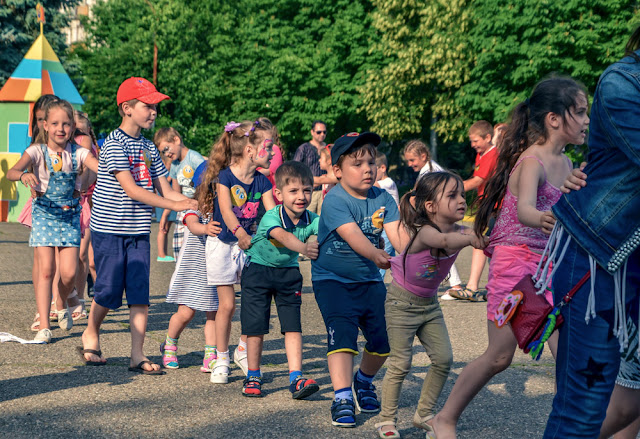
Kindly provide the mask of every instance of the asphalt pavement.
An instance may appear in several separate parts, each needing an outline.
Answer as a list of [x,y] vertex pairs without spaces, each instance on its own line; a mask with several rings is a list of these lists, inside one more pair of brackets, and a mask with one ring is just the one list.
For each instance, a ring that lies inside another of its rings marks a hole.
[[[75,351],[87,321],[81,319],[68,333],[54,326],[52,343],[47,345],[0,343],[0,437],[17,438],[122,437],[194,438],[198,437],[219,438],[375,438],[375,416],[359,414],[355,429],[339,429],[331,425],[329,410],[333,395],[326,363],[326,333],[311,287],[310,263],[305,261],[300,264],[304,279],[302,316],[303,324],[303,373],[320,384],[321,390],[305,401],[292,400],[288,387],[288,372],[284,347],[274,306],[270,334],[266,337],[262,369],[264,398],[245,398],[241,393],[243,377],[239,369],[233,366],[228,385],[210,384],[209,375],[200,372],[204,339],[204,313],[198,313],[180,338],[178,355],[181,367],[162,376],[146,376],[129,372],[130,335],[128,329],[128,309],[124,307],[109,314],[102,327],[102,349],[109,362],[105,367],[86,367]],[[458,424],[458,438],[541,438],[551,405],[554,389],[554,363],[547,349],[538,363],[518,350],[511,366],[491,381],[470,404]],[[28,229],[18,224],[0,223],[0,331],[31,340],[35,334],[29,330],[35,311],[34,291],[31,281],[32,251],[28,246]],[[463,301],[441,301],[453,347],[454,364],[439,403],[442,407],[461,369],[482,353],[487,345],[486,304]],[[152,224],[151,306],[144,352],[154,361],[160,362],[159,345],[165,335],[169,319],[177,306],[165,303],[165,295],[175,264],[156,262],[155,236],[158,224]],[[422,383],[430,364],[423,348],[415,341],[413,367],[404,384],[400,404],[398,426],[403,438],[424,438],[424,432],[413,427],[411,423]],[[463,281],[468,276],[472,250],[464,249],[456,262]],[[239,309],[232,325],[231,341],[233,349],[240,334]],[[384,369],[376,377],[375,383],[380,390]],[[486,282],[486,267],[481,284]]]

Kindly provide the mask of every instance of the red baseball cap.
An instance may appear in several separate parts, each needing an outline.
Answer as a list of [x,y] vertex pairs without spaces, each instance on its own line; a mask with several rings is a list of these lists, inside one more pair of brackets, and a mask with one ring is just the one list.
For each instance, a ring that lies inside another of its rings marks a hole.
[[156,87],[152,83],[145,79],[140,77],[130,77],[124,81],[119,87],[117,94],[117,104],[119,105],[124,102],[135,99],[147,104],[156,104],[162,101],[170,98],[170,97],[157,91]]

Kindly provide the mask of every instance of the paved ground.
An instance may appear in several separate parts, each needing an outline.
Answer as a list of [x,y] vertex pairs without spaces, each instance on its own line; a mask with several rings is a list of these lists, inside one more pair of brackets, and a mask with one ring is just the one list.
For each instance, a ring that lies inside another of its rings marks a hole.
[[[84,367],[74,350],[87,321],[82,321],[68,333],[56,328],[53,343],[45,345],[0,344],[0,436],[13,438],[122,437],[241,437],[374,438],[375,417],[359,414],[356,429],[338,429],[330,425],[329,410],[332,394],[326,363],[326,337],[322,320],[311,290],[309,262],[302,262],[301,268],[305,278],[303,299],[304,373],[320,382],[321,391],[306,401],[293,401],[287,389],[288,377],[285,357],[277,319],[273,319],[272,332],[265,341],[264,372],[266,398],[246,399],[240,393],[242,378],[238,368],[233,368],[230,382],[227,386],[209,384],[208,376],[198,371],[202,358],[204,315],[198,315],[180,338],[179,356],[181,368],[160,377],[142,376],[128,371],[130,342],[126,307],[110,314],[103,325],[102,348],[109,361],[106,367]],[[459,438],[541,438],[553,395],[553,361],[547,351],[538,363],[518,351],[511,367],[489,383],[469,406],[459,423]],[[28,247],[28,230],[20,225],[0,223],[0,304],[0,332],[8,332],[23,338],[33,338],[29,328],[35,309],[31,277],[32,252]],[[462,368],[483,352],[486,346],[486,307],[484,303],[441,302],[452,340],[455,362],[439,404],[444,402]],[[145,351],[154,360],[159,361],[158,345],[163,338],[174,306],[164,303],[164,296],[174,267],[173,263],[157,263],[151,265],[151,308]],[[399,415],[399,428],[404,438],[423,438],[423,432],[412,427],[411,420],[429,361],[422,348],[416,344],[413,368],[404,384]],[[462,279],[468,276],[471,252],[465,249],[457,260]],[[237,317],[232,329],[232,344],[240,337]],[[375,384],[381,386],[382,370]],[[156,252],[152,238],[152,256]]]

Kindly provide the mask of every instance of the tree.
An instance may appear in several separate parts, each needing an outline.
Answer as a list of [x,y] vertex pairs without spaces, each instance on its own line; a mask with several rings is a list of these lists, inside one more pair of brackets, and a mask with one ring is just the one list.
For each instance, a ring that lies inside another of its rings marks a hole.
[[[60,59],[67,72],[74,72],[74,68],[66,63],[67,44],[61,30],[69,24],[68,13],[80,0],[14,0],[12,1],[0,1],[0,86],[9,78],[39,34],[40,28],[36,15],[36,4],[41,3],[45,10],[46,22],[44,26],[45,36]],[[60,12],[64,5],[64,12]]]

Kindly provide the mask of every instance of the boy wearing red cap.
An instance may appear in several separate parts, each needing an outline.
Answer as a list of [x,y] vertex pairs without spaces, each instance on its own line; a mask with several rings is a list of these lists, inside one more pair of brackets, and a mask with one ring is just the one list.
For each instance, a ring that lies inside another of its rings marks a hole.
[[[141,135],[141,129],[151,129],[157,115],[157,104],[170,97],[157,91],[154,85],[143,78],[130,77],[121,84],[117,93],[118,110],[123,119],[120,127],[109,134],[104,143],[99,156],[98,180],[93,196],[91,235],[97,274],[94,297],[87,328],[82,335],[83,347],[78,349],[86,365],[104,365],[106,361],[100,350],[99,330],[102,322],[110,309],[118,309],[122,304],[122,295],[126,290],[127,302],[130,309],[130,327],[132,340],[130,370],[141,373],[158,375],[163,373],[158,365],[152,363],[144,356],[143,345],[146,329],[149,303],[150,225],[152,206],[179,211],[197,208],[197,203],[172,190],[166,178],[167,171],[154,144]],[[163,196],[156,195],[154,190],[158,191]]]

